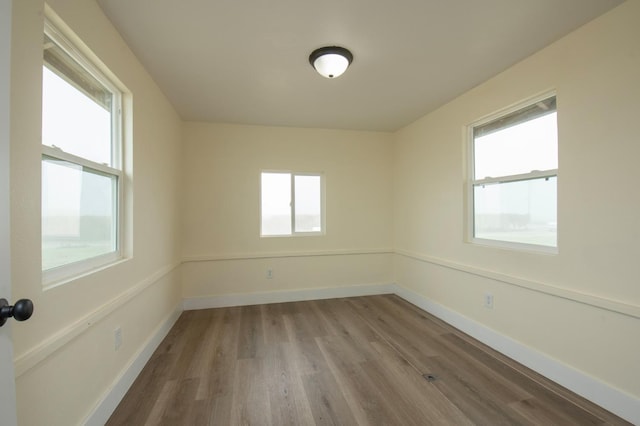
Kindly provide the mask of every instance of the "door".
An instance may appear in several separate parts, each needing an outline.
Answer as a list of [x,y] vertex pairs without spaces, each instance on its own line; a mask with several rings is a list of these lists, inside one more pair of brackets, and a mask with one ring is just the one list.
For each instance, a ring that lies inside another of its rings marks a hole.
[[[9,181],[10,99],[10,69],[12,0],[0,0],[0,298],[4,298],[11,302],[9,216]],[[8,321],[4,326],[0,327],[0,421],[2,425],[13,426],[17,425],[14,369],[13,364],[13,350],[11,338],[11,321]]]

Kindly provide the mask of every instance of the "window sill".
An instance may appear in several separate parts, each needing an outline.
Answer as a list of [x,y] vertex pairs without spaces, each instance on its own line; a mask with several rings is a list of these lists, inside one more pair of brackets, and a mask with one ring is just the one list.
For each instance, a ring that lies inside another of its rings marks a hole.
[[475,246],[495,248],[513,251],[530,253],[535,254],[557,255],[559,252],[558,247],[544,246],[540,245],[520,243],[504,241],[492,240],[477,238],[472,238],[466,242]]
[[125,263],[131,259],[130,257],[123,257],[119,255],[111,254],[96,258],[50,269],[42,272],[42,282],[44,291],[50,290],[57,287],[77,280],[121,264]]
[[327,234],[324,232],[310,232],[304,233],[299,233],[290,234],[282,235],[260,235],[260,238],[282,238],[311,237],[324,236]]

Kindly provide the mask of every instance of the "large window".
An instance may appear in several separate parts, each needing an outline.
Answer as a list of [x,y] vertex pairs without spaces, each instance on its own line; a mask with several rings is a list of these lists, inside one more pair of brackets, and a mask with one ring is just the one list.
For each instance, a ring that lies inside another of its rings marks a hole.
[[64,277],[78,273],[112,262],[120,257],[120,213],[122,193],[121,128],[121,93],[103,74],[48,22],[45,26],[43,53],[42,140],[42,268],[46,277]]
[[472,239],[476,242],[507,246],[553,250],[557,247],[557,194],[558,148],[556,102],[555,95],[536,100],[509,112],[494,117],[472,126],[470,186]]
[[262,172],[261,177],[261,236],[279,236],[313,234],[320,234],[324,232],[323,204],[323,177],[319,174],[279,172]]

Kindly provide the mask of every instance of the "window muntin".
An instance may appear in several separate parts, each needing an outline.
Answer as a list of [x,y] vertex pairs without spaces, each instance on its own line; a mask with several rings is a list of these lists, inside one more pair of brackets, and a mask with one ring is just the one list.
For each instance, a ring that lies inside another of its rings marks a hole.
[[121,92],[63,36],[46,20],[43,51],[42,191],[42,267],[46,283],[66,278],[112,262],[120,257],[122,191],[121,150]]
[[524,107],[472,127],[471,195],[471,236],[473,241],[519,247],[539,248],[544,250],[555,249],[557,245],[557,179],[558,161],[557,116],[555,95],[532,102]]
[[261,236],[285,236],[323,233],[323,179],[321,174],[278,172],[262,172],[261,177]]

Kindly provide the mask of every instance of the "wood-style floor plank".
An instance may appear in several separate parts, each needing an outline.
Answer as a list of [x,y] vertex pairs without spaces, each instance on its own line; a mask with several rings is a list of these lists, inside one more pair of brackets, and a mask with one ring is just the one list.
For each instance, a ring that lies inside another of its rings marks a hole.
[[109,420],[108,425],[471,425],[530,425],[551,424],[574,425],[623,425],[628,423],[489,348],[395,295],[376,296],[225,308],[184,312],[149,361]]
[[423,425],[434,425],[453,424],[462,426],[473,424],[459,409],[442,395],[432,384],[416,373],[415,369],[392,348],[387,345],[379,343],[372,343],[379,357],[367,363],[367,372],[377,384],[381,385],[394,408],[396,408],[402,418],[402,424]]
[[344,425],[348,426],[357,424],[355,417],[347,402],[342,389],[331,372],[326,371],[305,375],[302,377],[305,390],[313,415],[313,424],[319,425]]
[[235,366],[235,379],[233,387],[233,393],[230,424],[239,425],[271,425],[271,408],[268,396],[268,389],[266,379],[266,370],[264,367],[264,360],[257,358],[238,359]]
[[306,396],[302,376],[297,373],[296,364],[293,358],[294,354],[291,343],[286,342],[270,345],[265,358],[266,363],[265,367],[267,374],[266,379],[271,410],[271,422],[275,425],[290,425],[313,424],[313,417],[308,398]]
[[328,363],[329,369],[336,379],[358,424],[401,424],[400,418],[390,404],[378,385],[373,380],[363,367],[364,358],[358,355],[356,350],[345,345],[344,337],[339,336],[322,339],[319,343],[320,348]]

